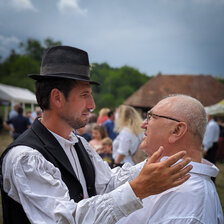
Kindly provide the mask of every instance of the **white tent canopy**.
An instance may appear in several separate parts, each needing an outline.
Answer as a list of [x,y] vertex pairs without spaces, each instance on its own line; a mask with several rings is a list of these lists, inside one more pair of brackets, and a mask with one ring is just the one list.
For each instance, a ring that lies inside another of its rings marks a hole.
[[[31,104],[31,109],[33,112],[34,108],[34,104],[37,104],[36,98],[34,93],[27,89],[18,87],[11,86],[3,84],[0,83],[0,100],[6,101],[10,103],[8,104],[11,104],[11,108],[13,107],[15,103],[20,103],[24,106],[22,107],[25,108],[25,104]],[[7,112],[5,110],[5,117]]]
[[212,115],[224,115],[224,99],[218,103],[211,106],[205,107],[206,113]]

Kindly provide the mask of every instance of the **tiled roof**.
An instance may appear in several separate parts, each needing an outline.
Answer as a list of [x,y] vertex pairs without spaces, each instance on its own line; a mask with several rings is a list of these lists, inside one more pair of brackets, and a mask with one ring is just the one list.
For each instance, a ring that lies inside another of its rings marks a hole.
[[145,108],[149,108],[153,107],[156,103],[164,97],[170,94],[184,94],[189,95],[197,99],[205,106],[212,105],[220,101],[224,98],[224,85],[217,80],[213,77],[209,75],[159,75],[151,79],[133,94],[126,100],[125,100],[124,104],[133,106],[134,107]]

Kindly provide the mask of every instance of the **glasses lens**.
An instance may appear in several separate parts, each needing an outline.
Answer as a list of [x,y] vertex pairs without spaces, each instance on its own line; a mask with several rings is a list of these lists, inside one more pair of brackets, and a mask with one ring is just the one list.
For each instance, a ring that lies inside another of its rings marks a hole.
[[147,115],[147,122],[150,120],[151,116],[151,112],[148,112]]

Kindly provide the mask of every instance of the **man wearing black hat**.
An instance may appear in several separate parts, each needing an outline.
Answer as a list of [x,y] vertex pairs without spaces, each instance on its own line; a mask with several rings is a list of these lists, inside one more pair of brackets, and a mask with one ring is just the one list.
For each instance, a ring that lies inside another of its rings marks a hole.
[[1,181],[3,212],[4,223],[48,223],[115,223],[121,218],[142,207],[142,199],[150,195],[156,194],[185,182],[190,176],[185,174],[193,167],[190,166],[184,168],[191,160],[185,159],[180,163],[173,165],[186,154],[181,152],[162,162],[156,162],[162,154],[163,149],[158,150],[149,160],[132,167],[128,164],[112,171],[102,160],[83,138],[74,135],[74,130],[85,126],[90,112],[95,106],[92,96],[90,84],[98,84],[90,79],[88,53],[79,49],[65,46],[57,46],[47,50],[43,56],[40,75],[29,75],[36,80],[36,95],[38,103],[43,112],[42,118],[35,120],[30,129],[25,132],[5,150],[1,158]]

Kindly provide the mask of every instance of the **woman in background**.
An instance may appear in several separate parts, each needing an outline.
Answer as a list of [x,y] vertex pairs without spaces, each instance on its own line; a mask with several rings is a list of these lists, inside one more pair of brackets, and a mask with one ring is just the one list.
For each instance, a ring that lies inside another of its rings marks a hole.
[[111,110],[108,108],[103,108],[99,111],[99,115],[97,119],[97,123],[103,125],[104,122],[108,120],[108,112]]
[[97,152],[100,150],[101,150],[102,146],[102,139],[106,137],[107,137],[107,133],[104,127],[104,126],[97,124],[95,124],[92,128],[92,140],[89,141],[90,146]]
[[130,164],[134,165],[134,161],[132,160],[132,156],[136,151],[143,137],[143,130],[141,127],[143,121],[140,115],[133,107],[124,105],[122,105],[118,107],[115,122],[115,129],[119,134],[115,139],[113,142],[113,157],[115,165],[120,166],[124,164],[125,162],[129,162]]

